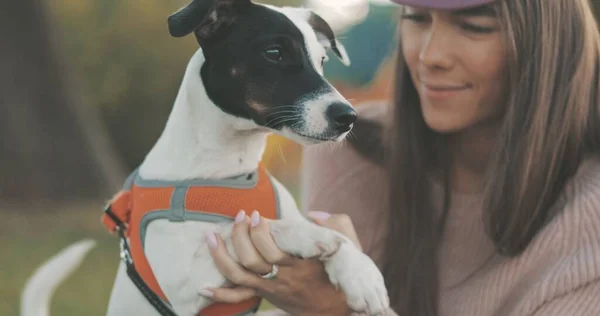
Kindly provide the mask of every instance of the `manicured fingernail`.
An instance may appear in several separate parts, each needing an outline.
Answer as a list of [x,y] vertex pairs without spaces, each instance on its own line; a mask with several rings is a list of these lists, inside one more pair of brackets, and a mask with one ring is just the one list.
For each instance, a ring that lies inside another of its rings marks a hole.
[[211,297],[211,299],[214,295],[215,294],[211,291],[206,289],[201,289],[200,291],[199,289],[199,294],[206,297]]
[[258,212],[259,211],[254,211],[251,216],[251,226],[254,227],[258,226],[258,225],[260,221],[260,216]]
[[244,210],[241,210],[237,215],[235,218],[235,223],[240,223],[246,218],[246,214]]
[[322,220],[326,220],[330,218],[331,214],[326,212],[318,211],[309,211],[307,214],[308,217],[315,219]]
[[217,241],[216,236],[213,232],[209,232],[207,233],[206,234],[206,238],[208,242],[210,247],[214,249],[217,248],[218,244]]

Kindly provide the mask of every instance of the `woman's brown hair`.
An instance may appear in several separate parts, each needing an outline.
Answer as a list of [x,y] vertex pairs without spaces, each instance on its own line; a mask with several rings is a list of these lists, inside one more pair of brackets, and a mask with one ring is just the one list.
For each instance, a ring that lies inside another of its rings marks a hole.
[[[552,217],[551,206],[555,204],[566,182],[574,173],[585,155],[600,152],[599,70],[600,62],[600,38],[589,0],[501,0],[492,4],[503,27],[509,61],[507,101],[502,125],[493,154],[488,162],[483,202],[485,228],[498,253],[508,256],[517,256],[525,249],[534,237]],[[355,128],[356,137],[351,140],[358,151],[387,167],[390,187],[388,233],[383,271],[393,308],[401,315],[422,316],[436,316],[438,300],[437,250],[451,196],[448,175],[451,163],[444,135],[437,134],[427,127],[422,115],[417,94],[399,46],[397,53],[396,92],[389,123],[378,133],[379,126],[370,122],[358,121]],[[432,204],[429,179],[432,170],[439,170],[446,188],[441,218]]]

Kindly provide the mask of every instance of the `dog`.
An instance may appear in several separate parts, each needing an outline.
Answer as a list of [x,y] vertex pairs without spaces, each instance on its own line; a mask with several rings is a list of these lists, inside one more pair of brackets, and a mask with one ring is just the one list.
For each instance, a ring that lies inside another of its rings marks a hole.
[[[172,110],[161,135],[135,173],[135,177],[150,181],[178,183],[198,179],[218,181],[256,173],[266,146],[267,136],[273,132],[306,146],[327,142],[341,142],[351,130],[357,116],[352,106],[323,76],[323,65],[330,50],[343,64],[350,65],[349,57],[326,21],[312,11],[303,8],[279,7],[242,0],[195,0],[171,15],[168,20],[170,34],[176,38],[194,34],[199,47],[188,63]],[[315,224],[303,217],[292,196],[278,180],[268,175],[279,204],[278,220],[270,222],[271,235],[282,251],[303,258],[317,258],[322,261],[331,282],[345,293],[349,308],[359,314],[384,315],[389,309],[389,300],[382,275],[373,261],[343,235]],[[211,300],[198,294],[201,289],[224,286],[228,281],[219,272],[212,260],[205,237],[205,232],[216,232],[221,236],[233,255],[230,237],[233,225],[231,220],[219,221],[175,221],[159,217],[148,224],[142,241],[144,254],[174,314],[179,315],[197,315],[199,311],[213,304]],[[59,254],[34,274],[24,292],[22,306],[23,316],[45,315],[51,292],[81,261],[91,246],[90,241],[82,241]],[[129,278],[125,262],[120,262],[106,315],[161,315]]]

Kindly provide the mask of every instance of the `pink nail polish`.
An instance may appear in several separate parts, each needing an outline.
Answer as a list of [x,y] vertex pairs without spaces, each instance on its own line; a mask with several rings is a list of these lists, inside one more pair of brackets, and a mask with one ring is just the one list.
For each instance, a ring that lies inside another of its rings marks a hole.
[[214,297],[214,293],[211,291],[206,289],[202,289],[198,291],[199,294],[206,297],[210,297],[210,298]]
[[254,211],[251,216],[251,226],[254,227],[258,226],[258,225],[260,221],[260,216],[258,212],[259,211]]
[[235,223],[241,223],[246,218],[246,214],[244,210],[241,210],[237,215],[235,218]]
[[318,211],[309,211],[307,214],[308,217],[315,219],[322,220],[326,220],[330,218],[331,216],[331,214],[326,212]]
[[206,234],[206,238],[208,242],[210,247],[213,249],[217,248],[218,244],[217,241],[216,236],[213,232],[209,232],[207,233]]

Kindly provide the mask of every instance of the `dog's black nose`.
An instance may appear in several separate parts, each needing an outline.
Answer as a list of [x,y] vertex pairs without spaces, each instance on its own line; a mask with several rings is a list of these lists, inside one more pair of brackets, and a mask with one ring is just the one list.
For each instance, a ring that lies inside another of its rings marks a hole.
[[342,133],[350,130],[352,125],[357,119],[357,114],[355,110],[349,105],[345,103],[335,103],[328,106],[327,115],[331,122],[333,128]]

